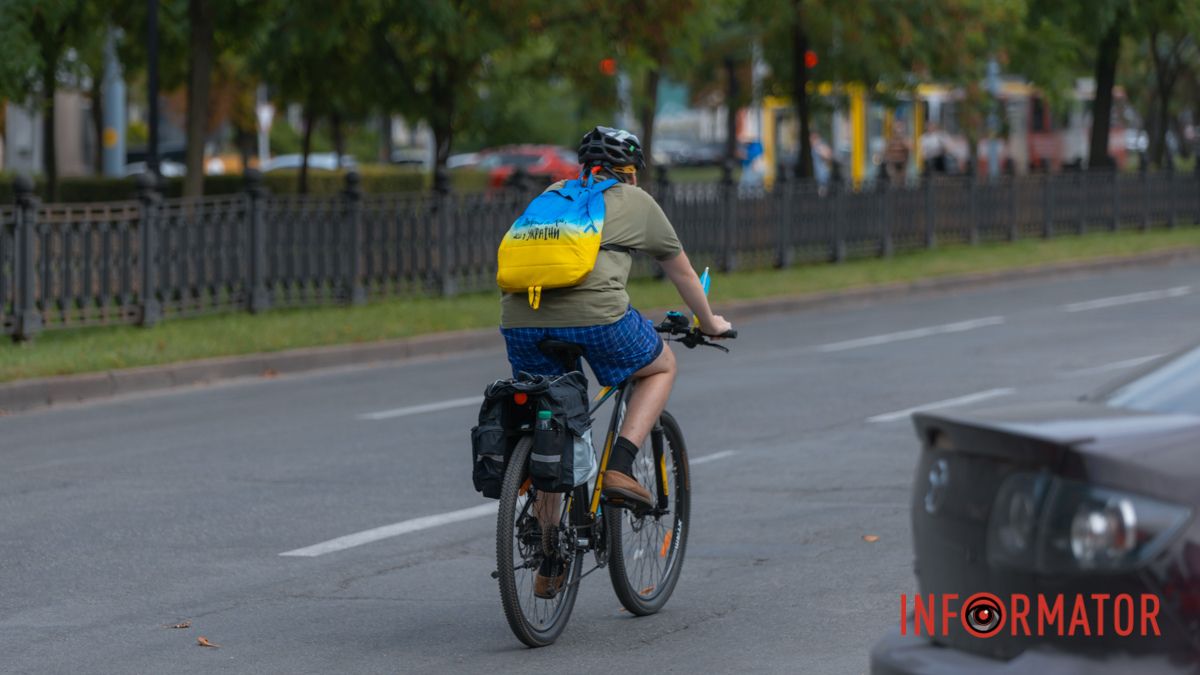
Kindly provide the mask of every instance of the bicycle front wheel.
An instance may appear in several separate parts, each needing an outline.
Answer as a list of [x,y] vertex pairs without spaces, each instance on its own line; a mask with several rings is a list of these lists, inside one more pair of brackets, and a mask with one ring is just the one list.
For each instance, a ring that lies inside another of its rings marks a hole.
[[634,615],[648,615],[657,612],[666,604],[679,578],[686,547],[690,513],[690,482],[686,448],[679,425],[671,415],[663,411],[659,424],[639,452],[634,464],[634,477],[653,495],[665,495],[665,505],[656,512],[639,515],[627,508],[605,507],[604,512],[609,539],[609,571],[614,590],[622,605]]
[[[577,595],[583,555],[576,551],[573,525],[582,521],[585,499],[579,499],[580,489],[568,494],[540,493],[529,484],[528,459],[533,443],[532,435],[520,439],[509,460],[501,490],[497,524],[497,570],[501,597],[506,619],[519,640],[532,648],[553,644],[567,623]],[[563,585],[550,597],[539,597],[535,592],[535,577],[540,571],[552,573],[561,571],[564,576]]]

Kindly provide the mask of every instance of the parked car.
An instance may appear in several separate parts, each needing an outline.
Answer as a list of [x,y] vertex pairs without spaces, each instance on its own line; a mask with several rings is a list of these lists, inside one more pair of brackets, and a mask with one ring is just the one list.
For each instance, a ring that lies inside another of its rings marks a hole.
[[[181,177],[186,175],[186,167],[183,163],[167,160],[159,160],[159,175],[164,178],[177,177]],[[127,177],[139,175],[145,173],[147,169],[146,162],[142,161],[137,161],[126,164],[122,170],[122,176]]]
[[[1008,406],[966,413],[932,412],[914,414],[915,429],[923,444],[912,495],[911,511],[916,578],[926,610],[919,616],[913,603],[905,620],[871,650],[871,671],[878,675],[929,673],[1194,673],[1200,671],[1200,523],[1195,516],[1200,506],[1200,349],[1200,344],[1160,360],[1084,399],[1050,404]],[[937,607],[937,621],[929,621],[929,606],[956,596],[963,601],[954,617]],[[1128,636],[1120,618],[1134,602],[1140,621]],[[1052,607],[1056,597],[1064,598],[1065,613],[1054,626]],[[1028,622],[1042,626],[1045,608],[1051,621],[1038,636]],[[1000,602],[966,600],[985,592]],[[1080,599],[1084,602],[1083,626],[1075,624]],[[1109,599],[1107,614],[1098,596]]]
[[390,161],[392,164],[408,166],[425,167],[431,162],[430,150],[421,148],[396,148],[391,152]]
[[496,188],[506,186],[518,168],[528,175],[544,181],[554,181],[578,177],[580,169],[575,152],[558,146],[546,145],[515,145],[486,150],[480,153],[481,159],[475,167],[489,172],[489,187]]
[[[300,169],[302,161],[302,154],[286,154],[273,157],[262,163],[261,171],[265,173],[278,170],[291,169]],[[325,153],[309,153],[308,169],[333,171],[338,169],[337,154],[330,152]],[[353,157],[349,155],[341,155],[341,168],[346,169],[355,167],[356,163]]]
[[446,165],[448,169],[462,169],[475,168],[482,158],[479,153],[459,153],[448,156]]

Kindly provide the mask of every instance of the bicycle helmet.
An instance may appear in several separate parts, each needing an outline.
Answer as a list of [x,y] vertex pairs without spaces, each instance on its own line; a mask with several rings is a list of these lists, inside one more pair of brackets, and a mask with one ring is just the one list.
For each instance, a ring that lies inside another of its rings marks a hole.
[[639,169],[645,168],[645,161],[640,142],[637,136],[627,131],[603,126],[598,126],[583,136],[578,151],[578,161],[583,167],[597,166],[614,167],[633,166]]

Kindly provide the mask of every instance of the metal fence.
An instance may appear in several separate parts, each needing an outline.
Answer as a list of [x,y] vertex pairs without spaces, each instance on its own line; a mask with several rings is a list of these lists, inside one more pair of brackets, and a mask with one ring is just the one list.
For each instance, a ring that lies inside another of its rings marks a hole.
[[[112,324],[149,325],[166,318],[230,311],[362,302],[373,297],[421,294],[448,294],[495,289],[496,245],[532,194],[519,188],[476,194],[362,194],[357,174],[347,174],[345,189],[335,196],[271,195],[262,186],[261,177],[251,171],[242,194],[188,199],[163,199],[151,181],[142,180],[137,200],[89,204],[39,204],[27,179],[17,178],[14,205],[0,205],[0,324],[5,334],[24,340],[45,329]],[[916,185],[854,192],[800,182],[780,183],[772,191],[748,190],[732,183],[670,185],[663,174],[649,185],[696,263],[724,269],[781,266],[807,262],[834,262],[949,244],[971,244],[1200,223],[1200,174],[1160,173],[1081,173],[1011,177],[995,182],[939,177]],[[656,273],[649,260],[639,260],[633,271],[638,277]]]

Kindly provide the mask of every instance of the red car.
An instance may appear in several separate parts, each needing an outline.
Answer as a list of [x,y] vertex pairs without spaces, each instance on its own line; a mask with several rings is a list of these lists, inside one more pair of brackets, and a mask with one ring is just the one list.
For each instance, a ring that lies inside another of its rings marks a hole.
[[580,169],[576,153],[565,148],[551,145],[513,145],[487,150],[481,153],[482,158],[476,168],[489,171],[488,185],[492,188],[506,187],[517,169],[521,169],[535,181],[550,182],[578,177]]

